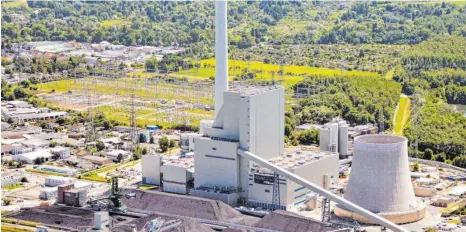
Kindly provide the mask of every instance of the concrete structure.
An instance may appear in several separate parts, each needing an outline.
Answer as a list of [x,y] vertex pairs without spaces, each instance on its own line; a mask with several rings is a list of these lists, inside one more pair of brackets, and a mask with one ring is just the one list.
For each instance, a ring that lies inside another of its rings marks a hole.
[[58,186],[57,201],[58,204],[64,204],[68,206],[70,206],[81,207],[85,205],[87,200],[87,189],[85,188],[80,188],[82,189],[75,188],[74,184],[66,184]]
[[67,112],[50,112],[50,110],[40,109],[32,107],[27,106],[23,107],[22,106],[24,105],[20,105],[21,107],[8,105],[9,106],[3,107],[2,108],[2,116],[7,120],[11,119],[12,120],[16,122],[20,121],[21,122],[35,120],[40,120],[55,119],[62,116],[64,117],[69,115]]
[[121,154],[123,155],[123,160],[128,160],[130,157],[130,152],[123,150],[111,150],[106,153],[108,159],[115,161],[118,161],[118,155]]
[[54,154],[58,155],[60,159],[65,159],[71,156],[71,149],[67,147],[57,147],[50,149],[50,151],[53,155]]
[[[406,223],[421,220],[424,216],[424,205],[416,200],[410,177],[408,156],[407,149],[407,139],[399,136],[385,135],[366,135],[355,138],[355,144],[353,158],[352,170],[344,198],[370,211],[378,214],[396,223]],[[352,212],[340,204],[335,210],[336,215],[342,217],[349,217],[365,223],[370,223],[371,220]]]
[[74,179],[66,177],[58,176],[50,176],[45,179],[45,186],[50,187],[54,187],[65,184],[70,184],[74,183]]
[[191,156],[190,158],[186,158],[174,159],[164,163],[160,170],[163,174],[162,182],[163,186],[163,191],[168,192],[182,194],[187,194],[190,187],[192,187],[193,175],[194,160]]
[[40,188],[39,198],[43,200],[48,200],[55,199],[57,196],[58,191],[58,187],[45,187],[41,189]]
[[227,12],[227,1],[215,1],[215,14],[216,18],[215,23],[215,51],[216,65],[215,88],[215,115],[217,116],[223,104],[224,91],[228,90],[228,47]]
[[1,185],[2,187],[11,185],[15,184],[19,182],[21,182],[22,176],[16,175],[7,175],[3,174],[1,180]]
[[185,133],[180,135],[180,148],[182,153],[184,153],[193,152],[195,147],[194,144],[194,138],[202,136],[201,134],[193,133]]
[[95,156],[91,155],[87,155],[87,156],[82,157],[82,159],[89,162],[93,164],[99,165],[103,165],[112,164],[113,162],[113,160],[103,157]]
[[[297,151],[272,159],[269,162],[277,165],[288,170],[293,173],[324,188],[328,189],[332,184],[337,184],[339,167],[339,158],[337,153],[322,151]],[[253,165],[249,174],[248,199],[248,205],[273,209],[272,198],[274,177],[272,172],[266,168],[262,168],[257,165]],[[306,195],[311,193],[308,189],[284,178],[280,178],[280,201],[282,209],[290,209],[295,206],[303,204],[307,202]]]
[[109,230],[110,222],[109,212],[95,212],[94,215],[94,229],[101,231],[107,231]]
[[146,156],[142,156],[142,184],[151,185],[160,185],[161,177],[160,173],[161,173],[160,167],[161,165],[161,157],[158,155],[144,155]]
[[[238,157],[236,150],[240,147],[254,152],[262,157],[269,159],[279,156],[283,153],[284,145],[284,89],[277,87],[250,87],[248,88],[227,90],[224,94],[224,103],[213,123],[203,122],[200,130],[203,132],[203,137],[194,138],[195,148],[195,188],[205,187],[210,188],[216,187],[233,189],[240,188],[242,197],[247,197],[249,162]],[[215,166],[211,164],[215,161]]]
[[25,162],[29,164],[33,164],[35,159],[40,158],[44,158],[45,163],[46,162],[52,160],[52,156],[54,156],[47,150],[43,149],[39,149],[31,152],[25,153],[24,153],[12,156],[12,159],[15,161],[21,162]]

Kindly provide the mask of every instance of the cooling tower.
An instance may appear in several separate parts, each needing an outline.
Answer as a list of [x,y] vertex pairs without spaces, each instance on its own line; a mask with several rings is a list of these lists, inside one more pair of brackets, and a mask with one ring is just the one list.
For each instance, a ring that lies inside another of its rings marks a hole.
[[[395,223],[406,223],[421,220],[424,216],[424,205],[416,200],[410,177],[407,144],[407,139],[403,137],[390,135],[377,135],[371,134],[357,137],[354,142],[353,162],[350,177],[344,198],[370,211],[378,214]],[[364,223],[371,223],[368,219],[347,210],[340,206],[335,209],[335,215],[342,217],[349,217]]]

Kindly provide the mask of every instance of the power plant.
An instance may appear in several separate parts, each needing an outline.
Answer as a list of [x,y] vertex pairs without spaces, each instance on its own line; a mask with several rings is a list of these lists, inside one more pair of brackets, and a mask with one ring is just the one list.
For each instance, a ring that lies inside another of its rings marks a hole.
[[[374,213],[376,213],[396,223],[406,223],[421,220],[424,216],[425,211],[424,205],[416,200],[410,177],[407,143],[407,139],[403,137],[390,135],[363,135],[355,139],[353,158],[352,170],[344,198]],[[372,223],[372,221],[358,214],[346,209],[343,205],[339,205],[335,211],[337,216],[352,218],[365,223]]]
[[[330,201],[334,201],[341,207],[357,214],[394,231],[406,231],[405,229],[369,210],[332,193],[329,189],[338,184],[339,166],[339,152],[345,157],[348,153],[348,126],[345,121],[334,122],[324,126],[321,132],[321,150],[299,150],[288,154],[284,154],[284,108],[285,104],[284,89],[277,86],[237,86],[229,88],[228,81],[227,16],[227,1],[216,1],[216,35],[215,119],[200,121],[199,135],[182,136],[182,144],[184,153],[179,156],[164,157],[160,163],[160,158],[154,156],[155,164],[151,163],[152,158],[147,158],[143,165],[150,165],[152,170],[143,168],[144,183],[162,183],[164,191],[179,193],[221,201],[233,206],[240,204],[268,209],[287,209],[303,204],[317,194],[325,199],[325,208],[330,214]],[[355,188],[353,194],[362,194],[359,189]]]

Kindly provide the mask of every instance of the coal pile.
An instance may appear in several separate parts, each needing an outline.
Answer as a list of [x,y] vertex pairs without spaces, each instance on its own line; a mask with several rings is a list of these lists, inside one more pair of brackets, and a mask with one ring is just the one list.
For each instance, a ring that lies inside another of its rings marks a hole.
[[53,225],[59,227],[76,229],[79,226],[94,226],[94,211],[90,210],[71,207],[53,206],[40,206],[32,208],[23,209],[16,213],[10,214],[9,213],[8,217],[16,219],[28,221],[39,222],[48,225]]
[[[112,228],[112,232],[132,232],[135,227],[137,231],[141,231],[145,224],[150,221],[155,219],[160,218],[166,221],[175,220],[179,218],[167,214],[159,213],[155,213],[157,214],[152,214],[148,216],[140,218],[130,222],[130,223]],[[165,231],[174,232],[196,231],[209,232],[215,232],[212,229],[202,224],[197,222],[193,219],[183,218],[181,224],[177,227]]]

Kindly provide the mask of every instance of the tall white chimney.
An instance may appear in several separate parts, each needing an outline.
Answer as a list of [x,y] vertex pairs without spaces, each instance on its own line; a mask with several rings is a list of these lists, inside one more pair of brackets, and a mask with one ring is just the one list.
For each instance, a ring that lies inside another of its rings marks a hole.
[[217,115],[219,111],[223,104],[223,92],[228,90],[228,59],[227,18],[227,0],[215,0],[215,14],[216,18],[215,33],[215,53],[216,65],[215,88],[215,115]]

